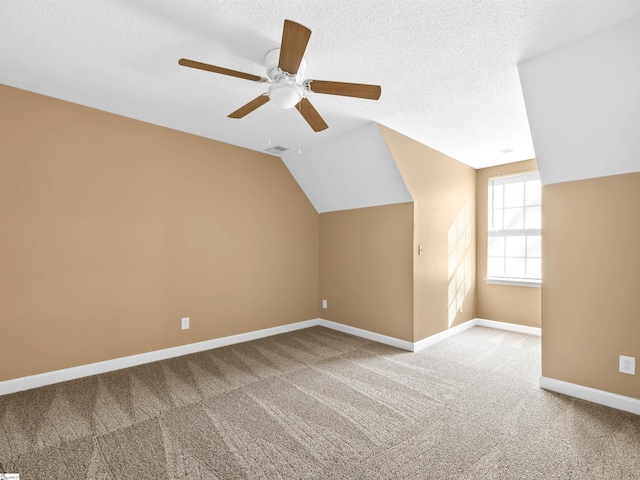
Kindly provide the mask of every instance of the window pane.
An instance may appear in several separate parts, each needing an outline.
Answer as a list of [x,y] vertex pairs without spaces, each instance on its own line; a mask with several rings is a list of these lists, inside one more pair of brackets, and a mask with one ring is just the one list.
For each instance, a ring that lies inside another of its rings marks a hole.
[[489,208],[503,208],[503,185],[498,185],[489,188]]
[[525,228],[530,229],[541,229],[541,206],[534,206],[532,207],[525,207]]
[[505,262],[506,266],[505,271],[505,277],[514,278],[524,278],[525,274],[525,258],[511,258],[507,257]]
[[489,230],[503,230],[503,209],[494,209],[494,211],[489,213],[488,223],[489,225]]
[[513,229],[523,229],[524,225],[523,212],[524,214],[523,208],[508,208],[504,210],[504,230]]
[[[522,278],[540,278],[541,262],[541,185],[537,171],[489,179],[489,195],[488,222],[489,230],[487,250],[487,276],[517,279]],[[464,252],[457,251],[458,263],[469,256],[466,247]],[[467,272],[465,267],[464,289],[467,290]],[[456,278],[456,288],[460,289],[460,279]],[[468,231],[468,223],[464,227]]]
[[516,183],[509,183],[504,186],[504,208],[524,206],[524,182],[518,182]]
[[526,243],[526,236],[510,236],[506,238],[506,257],[525,257],[526,255],[525,251]]
[[505,251],[505,237],[488,237],[488,256],[503,256]]
[[533,180],[531,181],[527,181],[525,185],[526,199],[526,205],[541,205],[541,187],[540,180]]
[[537,279],[541,279],[541,258],[528,258],[526,263],[527,265],[527,278]]
[[527,257],[541,257],[541,237],[538,235],[534,236],[527,236]]
[[504,257],[488,257],[487,274],[490,277],[504,277]]

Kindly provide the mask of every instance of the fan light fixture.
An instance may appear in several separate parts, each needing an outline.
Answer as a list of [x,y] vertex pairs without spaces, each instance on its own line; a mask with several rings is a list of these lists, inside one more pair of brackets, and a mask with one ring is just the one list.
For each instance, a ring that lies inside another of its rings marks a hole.
[[306,64],[304,55],[311,33],[309,28],[290,20],[284,20],[281,47],[270,50],[265,54],[264,61],[267,77],[238,71],[183,58],[178,61],[179,65],[256,82],[269,84],[268,92],[261,94],[229,115],[229,118],[240,119],[266,104],[270,102],[283,109],[289,109],[296,106],[298,111],[314,132],[321,132],[329,127],[306,96],[306,92],[379,100],[381,93],[381,86],[375,85],[350,83],[308,79],[304,79]]
[[295,86],[287,83],[274,83],[268,89],[268,95],[271,102],[278,107],[284,109],[288,109],[293,107],[301,101],[302,95]]

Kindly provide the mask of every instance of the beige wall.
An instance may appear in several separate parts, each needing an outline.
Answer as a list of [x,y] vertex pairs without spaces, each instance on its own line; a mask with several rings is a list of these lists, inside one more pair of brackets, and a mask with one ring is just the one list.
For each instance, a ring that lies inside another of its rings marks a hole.
[[537,169],[536,161],[532,159],[478,170],[477,175],[477,304],[477,316],[481,318],[535,327],[541,327],[541,288],[488,284],[484,280],[487,275],[487,247],[488,225],[488,178],[531,171]]
[[[534,169],[534,160],[476,171],[381,125],[380,129],[416,203],[317,214],[282,162],[277,158],[0,85],[0,343],[0,381],[315,318],[323,318],[409,341],[417,341],[475,317],[539,326],[542,309],[543,344],[543,375],[640,399],[640,376],[618,374],[618,355],[640,356],[639,298],[640,272],[640,173],[550,185],[543,187],[543,289],[486,285],[486,189],[488,177]],[[470,242],[463,253],[470,257],[475,281],[450,325],[447,312],[449,280],[449,230],[467,203],[475,214],[470,220]],[[180,331],[180,317],[191,317],[191,330]],[[322,297],[330,302],[327,311],[318,308]]]
[[594,179],[548,185],[543,187],[543,264],[544,280],[542,292],[542,372],[544,376],[640,399],[640,371],[634,376],[618,373],[619,355],[633,356],[640,361],[640,172]]
[[413,221],[413,203],[399,204],[326,213],[320,214],[320,298],[328,300],[328,308],[320,311],[320,316],[325,319],[408,341],[413,341],[412,269]]
[[[414,237],[413,241],[414,281],[413,285],[414,309],[414,341],[418,341],[475,317],[475,200],[476,174],[474,169],[384,126],[379,125],[381,132],[414,200]],[[468,242],[464,243],[461,258],[469,258],[471,284],[467,289],[461,309],[449,323],[448,313],[450,276],[449,271],[449,232],[467,205],[470,212],[468,224]],[[423,245],[423,255],[418,255],[419,245]]]
[[[0,85],[0,343],[0,381],[314,318],[319,315],[319,220],[316,212],[279,158],[258,153]],[[191,330],[179,330],[182,316],[191,317]]]

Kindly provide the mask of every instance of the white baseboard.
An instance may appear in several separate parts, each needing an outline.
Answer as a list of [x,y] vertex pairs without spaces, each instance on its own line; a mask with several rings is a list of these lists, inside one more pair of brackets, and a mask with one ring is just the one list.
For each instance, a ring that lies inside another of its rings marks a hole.
[[459,333],[476,325],[477,325],[476,318],[468,321],[444,331],[438,333],[433,335],[414,343],[412,351],[417,352],[422,350],[434,344]]
[[540,328],[484,319],[479,318],[475,318],[444,331],[426,338],[414,343],[413,351],[416,352],[436,343],[459,333],[474,326],[480,326],[489,328],[505,330],[520,333],[540,336],[542,332]]
[[[473,319],[449,329],[416,342],[411,342],[323,319],[318,318],[309,320],[201,342],[114,359],[0,382],[0,395],[3,395],[107,372],[231,345],[316,326],[321,326],[405,350],[416,352],[474,326],[480,326],[540,336],[540,328],[530,327],[478,318]],[[540,377],[541,388],[640,415],[640,400],[547,377]]]
[[539,335],[539,329],[512,324],[481,319],[474,319],[457,326],[416,342],[412,342],[323,319],[318,318],[310,320],[195,343],[99,362],[0,382],[0,395],[12,393],[130,367],[245,342],[315,326],[321,326],[412,352],[416,352],[476,325]]
[[480,326],[491,328],[500,329],[521,333],[532,335],[541,336],[541,328],[503,322],[477,318],[472,321],[475,321],[475,325]]
[[18,378],[0,382],[0,395],[12,393],[80,378],[176,357],[267,337],[319,325],[320,318],[294,323],[220,338],[134,355],[45,373]]
[[328,328],[363,338],[405,350],[414,351],[414,343],[396,338],[380,334],[366,330],[350,326],[327,320],[320,319],[319,325]]
[[640,399],[625,396],[584,386],[542,376],[539,383],[541,388],[573,397],[614,408],[620,410],[640,415]]

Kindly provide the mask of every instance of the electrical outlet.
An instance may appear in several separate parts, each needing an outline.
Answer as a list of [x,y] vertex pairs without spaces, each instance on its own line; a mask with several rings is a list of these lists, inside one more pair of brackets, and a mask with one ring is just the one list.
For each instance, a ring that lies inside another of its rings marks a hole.
[[189,317],[185,317],[181,319],[181,328],[182,330],[189,329],[190,325],[190,319]]
[[326,299],[323,299],[322,302],[322,307],[323,309],[327,309],[328,308],[328,304]]
[[635,375],[635,357],[631,357],[620,355],[619,360],[619,371],[626,374]]

